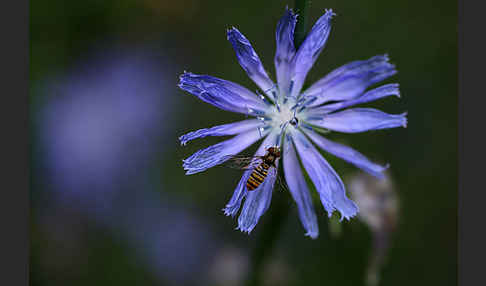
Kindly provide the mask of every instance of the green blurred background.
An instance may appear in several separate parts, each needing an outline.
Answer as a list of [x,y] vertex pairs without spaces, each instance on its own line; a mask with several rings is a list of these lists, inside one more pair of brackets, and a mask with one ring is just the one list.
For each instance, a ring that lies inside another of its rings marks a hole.
[[[30,282],[34,285],[242,285],[249,267],[251,254],[263,230],[272,206],[249,236],[234,230],[237,221],[223,215],[221,210],[230,198],[240,176],[238,172],[215,168],[201,174],[185,176],[180,162],[195,151],[219,140],[215,137],[196,141],[182,148],[176,138],[189,131],[241,119],[241,115],[221,111],[177,89],[178,77],[184,70],[223,78],[256,89],[239,65],[225,34],[227,27],[236,26],[250,41],[270,73],[274,74],[275,27],[286,6],[293,7],[293,1],[165,1],[161,0],[69,1],[48,0],[30,2],[30,87],[32,129],[31,238]],[[389,174],[398,195],[400,206],[398,224],[390,239],[390,247],[380,272],[380,285],[457,285],[457,3],[453,1],[312,1],[308,21],[311,26],[328,7],[337,14],[326,46],[306,80],[311,83],[345,63],[387,53],[399,72],[386,82],[399,82],[402,99],[388,98],[371,105],[390,113],[408,112],[408,127],[360,134],[330,134],[329,138],[353,146],[374,161],[391,163]],[[319,216],[320,236],[316,241],[305,237],[294,206],[264,264],[265,285],[364,285],[368,260],[373,253],[373,236],[367,224],[357,218],[337,226],[334,216],[329,222],[321,205],[315,205]],[[328,156],[329,161],[348,185],[357,169],[341,160]],[[103,128],[97,133],[105,149],[85,149],[84,140],[92,135],[90,126]],[[127,106],[118,107],[117,93],[126,93]],[[70,149],[70,142],[81,142],[79,149]],[[135,103],[142,97],[144,104]],[[110,159],[113,165],[103,165]],[[87,153],[93,160],[86,160]]]

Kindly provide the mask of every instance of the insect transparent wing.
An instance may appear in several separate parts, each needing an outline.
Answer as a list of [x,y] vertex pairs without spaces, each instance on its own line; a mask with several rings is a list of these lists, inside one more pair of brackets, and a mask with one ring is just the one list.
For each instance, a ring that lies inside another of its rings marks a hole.
[[286,183],[284,178],[283,178],[282,174],[278,174],[277,177],[277,181],[276,181],[279,186],[280,186],[282,190],[289,191],[290,193],[290,191]]
[[246,170],[252,169],[258,166],[262,161],[261,157],[259,156],[249,156],[231,155],[227,155],[222,158],[226,161],[220,165],[222,166],[235,169]]
[[272,180],[278,179],[278,177],[279,177],[277,173],[278,173],[278,169],[274,167],[271,167],[268,172],[267,178],[269,181]]

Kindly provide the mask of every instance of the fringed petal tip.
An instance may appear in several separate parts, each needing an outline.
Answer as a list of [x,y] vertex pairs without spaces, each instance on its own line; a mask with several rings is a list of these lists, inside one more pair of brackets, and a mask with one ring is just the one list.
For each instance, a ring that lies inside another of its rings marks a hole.
[[352,209],[346,211],[346,213],[340,211],[341,215],[340,222],[342,222],[344,218],[349,221],[350,221],[350,219],[354,217],[358,214],[359,210],[359,208],[352,200],[351,203],[353,207]]
[[385,177],[383,173],[382,172],[386,170],[386,166],[379,172],[375,172],[370,175],[372,175],[376,178],[381,180],[382,179],[386,178]]
[[401,125],[403,128],[407,128],[408,124],[408,120],[407,118],[408,112],[404,112],[398,115],[401,116]]
[[317,231],[310,231],[306,233],[305,232],[305,236],[307,236],[311,238],[312,239],[317,239],[319,235],[319,232]]
[[232,26],[231,27],[226,29],[227,39],[228,40],[230,40],[230,37],[234,30],[238,31],[236,27]]
[[[207,136],[216,135],[221,135],[214,131],[213,130],[218,128],[219,127],[221,129],[222,126],[216,126],[217,127],[209,128],[205,128],[190,132],[180,136],[179,139],[182,146],[185,146],[188,142],[198,138],[202,138]],[[234,134],[234,132],[228,132],[227,130],[223,130],[223,131],[227,131],[226,133],[231,133],[227,135],[235,135]],[[222,135],[226,135],[225,133],[226,132],[219,132],[223,134]]]
[[325,13],[324,15],[328,17],[330,19],[332,19],[333,16],[337,16],[337,14],[333,12],[332,8],[330,9],[325,9]]
[[[389,62],[390,61],[390,57],[389,57],[388,53],[383,53],[385,54],[380,54],[373,57],[371,58],[380,59],[385,62]],[[392,65],[394,66],[393,63]]]
[[181,146],[186,146],[187,142],[191,140],[187,140],[187,134],[185,134],[180,136],[179,135],[178,139],[180,142]]
[[[390,68],[392,68],[394,73],[392,74],[396,74],[398,71],[396,70],[396,66],[395,64],[390,62],[390,58],[388,54],[386,53],[382,55],[381,56],[386,63],[387,63]],[[396,84],[397,86],[398,89],[398,84]]]
[[381,59],[384,63],[383,67],[385,67],[389,69],[393,70],[394,74],[395,73],[398,71],[394,68],[396,68],[396,65],[390,62],[390,58],[388,54],[382,54],[384,55],[379,55],[375,57]]
[[331,205],[327,204],[323,204],[325,209],[326,210],[328,214],[328,218],[330,219],[335,211],[337,211],[340,215],[340,222],[342,222],[344,218],[349,221],[352,218],[356,216],[359,211],[358,207],[354,202],[349,200],[349,202],[351,205],[350,207],[346,207],[346,208],[343,206],[339,207],[335,207]]
[[232,204],[227,204],[222,210],[226,216],[232,216],[230,217],[234,218],[238,212],[239,208],[240,208],[240,204],[236,204],[230,205]]
[[226,206],[225,208],[221,209],[227,217],[228,216],[234,217],[235,215],[236,214],[232,212],[231,209]]
[[249,45],[250,45],[249,42],[243,35],[236,27],[232,26],[231,28],[227,29],[227,40],[228,40],[233,43],[233,41],[237,41],[244,44]]
[[183,168],[186,172],[185,171],[185,175],[190,175],[203,171],[204,169],[199,168],[195,168],[191,167],[191,163],[190,159],[192,157],[187,158],[182,160],[183,164],[182,163]]
[[237,230],[238,230],[242,232],[248,234],[246,235],[250,235],[250,234],[254,227],[244,228],[246,227],[243,227],[239,226],[234,229]]
[[387,63],[390,59],[388,53],[384,53],[386,54],[378,55],[376,56],[378,57],[382,57],[384,61],[387,61]]
[[376,176],[380,179],[386,178],[385,177],[384,172],[388,169],[389,169],[391,165],[389,164],[391,163],[385,163],[387,164],[383,165],[381,170],[380,171],[379,176]]
[[[322,29],[329,30],[330,28],[330,22],[334,16],[338,14],[334,13],[332,9],[325,9],[325,13],[319,18],[312,28],[307,37],[311,38],[317,35],[310,35],[313,30],[317,31]],[[325,42],[325,39],[322,43],[322,46]],[[324,38],[327,39],[327,35]]]
[[377,66],[375,67],[379,67],[384,70],[392,70],[395,74],[397,71],[395,70],[396,66],[396,65],[390,62],[390,58],[388,54],[384,53],[386,54],[377,55],[373,57],[370,58],[370,61],[374,62]]
[[341,215],[340,220],[338,221],[342,222],[345,218],[348,222],[349,221],[351,220],[351,218],[355,217],[357,213],[352,215],[347,216]]
[[332,209],[328,208],[324,205],[325,208],[328,214],[328,218],[331,218],[335,210],[333,207]]
[[188,73],[185,69],[182,74],[179,75],[179,81],[177,85],[179,88],[182,88],[182,83],[181,83],[185,74]]
[[384,89],[386,88],[388,92],[390,95],[394,95],[398,98],[401,98],[401,94],[399,88],[399,84],[397,83],[391,83],[393,84],[388,84],[381,87]]
[[184,75],[189,73],[191,73],[186,70],[183,70],[182,74],[180,74],[179,79],[180,81]]
[[184,71],[184,73],[179,76],[179,81],[178,86],[179,88],[192,94],[199,94],[201,93],[201,89],[197,86],[197,81],[196,83],[195,79],[197,76],[196,74],[189,72]]
[[380,169],[373,172],[370,171],[372,170],[364,170],[366,171],[373,176],[378,179],[380,179],[380,180],[385,178],[384,172],[390,167],[390,164],[388,163],[384,164],[386,165],[382,165]]
[[193,169],[184,164],[183,163],[183,167],[186,172],[185,171],[185,175],[191,175],[200,172],[204,170],[194,169]]
[[297,18],[298,14],[293,11],[293,9],[288,7],[288,6],[287,4],[285,12],[285,16],[292,18],[292,20],[297,20]]
[[[343,221],[345,218],[348,222],[349,221],[357,215],[359,211],[359,209],[357,205],[353,203],[355,209],[348,213],[344,213],[340,211],[339,210],[340,215],[339,222],[343,222]],[[329,218],[331,217],[330,215]]]
[[185,70],[184,70],[182,74],[179,77],[179,83],[178,85],[179,87],[188,80],[188,78],[194,75],[194,74]]
[[203,153],[204,150],[200,150],[187,158],[182,160],[183,162],[183,168],[186,172],[185,175],[190,175],[201,172],[209,168],[206,166],[200,162],[198,162],[198,158],[199,154]]
[[184,168],[185,172],[186,170],[185,175],[190,175],[200,172],[198,171],[197,171],[189,169]]
[[289,13],[290,15],[295,16],[296,14],[293,10],[293,8],[289,8],[288,4],[287,6],[286,4],[286,13]]

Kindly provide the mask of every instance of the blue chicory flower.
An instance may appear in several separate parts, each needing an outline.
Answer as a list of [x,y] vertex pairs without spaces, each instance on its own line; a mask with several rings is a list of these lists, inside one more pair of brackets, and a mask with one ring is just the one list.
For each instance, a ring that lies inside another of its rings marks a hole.
[[[394,115],[370,108],[345,108],[393,95],[400,97],[398,84],[388,84],[366,91],[372,85],[392,76],[397,72],[387,55],[378,55],[366,60],[351,62],[335,70],[303,91],[302,89],[306,76],[326,43],[331,27],[332,10],[327,10],[314,25],[298,49],[294,45],[294,30],[298,16],[288,9],[278,23],[276,33],[276,52],[274,60],[277,80],[276,84],[270,79],[258,56],[247,39],[235,28],[228,29],[227,36],[235,51],[239,63],[263,93],[257,94],[237,84],[210,76],[185,72],[181,75],[179,87],[204,101],[222,109],[255,117],[246,120],[191,132],[180,137],[182,146],[194,139],[209,136],[236,135],[231,138],[197,152],[182,162],[187,175],[197,173],[229,160],[227,155],[236,155],[260,139],[265,138],[255,155],[264,155],[267,147],[281,145],[284,175],[291,194],[297,205],[299,216],[308,236],[315,239],[318,235],[317,220],[309,190],[299,163],[299,159],[314,185],[329,216],[336,210],[341,213],[341,219],[349,219],[357,214],[358,206],[347,197],[342,180],[314,145],[352,164],[378,178],[383,178],[383,172],[387,167],[372,162],[356,150],[324,138],[318,132],[323,129],[346,133],[352,133],[396,127],[406,127],[407,122],[406,113]],[[246,170],[238,184],[231,199],[224,209],[226,215],[235,216],[240,208],[242,201],[246,197],[238,222],[238,229],[250,233],[269,206],[276,177],[269,176],[257,189],[250,192],[245,187],[252,170]]]

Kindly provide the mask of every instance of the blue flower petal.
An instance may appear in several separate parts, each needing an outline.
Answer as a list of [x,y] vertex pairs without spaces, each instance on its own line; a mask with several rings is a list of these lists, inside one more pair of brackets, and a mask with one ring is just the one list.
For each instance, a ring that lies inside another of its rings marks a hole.
[[236,155],[254,143],[263,136],[267,135],[268,129],[261,132],[257,130],[251,130],[240,134],[232,138],[198,151],[188,158],[183,160],[183,166],[186,171],[186,175],[193,174],[204,171],[207,169],[220,164],[224,162],[228,159],[227,155]]
[[[247,192],[246,187],[246,183],[250,175],[253,170],[245,171],[236,188],[229,202],[228,202],[223,210],[225,215],[234,217],[237,213],[240,207],[243,198],[246,196]],[[269,134],[263,142],[255,153],[255,156],[260,156],[264,155],[268,146],[273,145],[277,138],[278,134],[274,131]]]
[[273,189],[276,178],[276,170],[270,170],[264,182],[256,189],[250,192],[247,192],[246,199],[241,213],[238,219],[238,229],[243,232],[250,233],[254,228],[258,222],[260,218],[266,211],[270,205]]
[[353,108],[317,117],[308,117],[307,122],[314,125],[331,130],[346,133],[355,133],[367,131],[399,127],[407,127],[407,122],[406,113],[400,114],[391,114],[385,113],[376,109],[368,108]]
[[276,35],[276,53],[274,59],[279,90],[281,95],[282,94],[288,93],[290,80],[289,81],[290,64],[295,54],[294,37],[294,31],[297,19],[293,11],[286,8],[286,11],[277,24]]
[[331,101],[339,101],[352,99],[362,94],[368,87],[393,75],[397,72],[394,65],[388,62],[389,59],[387,55],[379,55],[363,61],[355,61],[347,64],[333,71],[307,89],[303,94],[310,99],[316,98],[309,106],[317,106],[323,103]]
[[317,115],[321,115],[332,112],[337,110],[356,105],[373,101],[389,96],[394,95],[400,98],[399,85],[395,83],[391,84],[387,84],[374,89],[368,91],[362,95],[357,98],[349,100],[323,105],[318,107],[312,108],[307,111],[308,114]]
[[183,135],[179,137],[181,145],[186,145],[190,141],[198,138],[202,138],[208,136],[219,136],[234,135],[254,129],[260,128],[262,125],[262,121],[255,119],[249,119],[242,121],[216,126],[209,128],[200,129]]
[[245,171],[236,188],[230,200],[223,209],[224,212],[226,216],[230,216],[234,217],[237,213],[240,208],[242,200],[246,196],[247,192],[246,187],[246,183],[253,170],[248,170],[246,171]]
[[206,75],[198,75],[186,72],[180,76],[179,88],[189,92],[204,101],[224,110],[252,115],[258,115],[263,114],[267,107],[266,103],[252,92],[245,88],[235,83],[221,79]]
[[284,145],[283,160],[283,168],[287,185],[292,196],[297,205],[298,209],[299,217],[306,231],[306,235],[314,239],[317,238],[319,233],[316,215],[310,194],[304,176],[297,158],[293,142],[286,137],[286,140]]
[[[270,205],[273,189],[276,178],[278,165],[278,160],[276,163],[277,168],[272,168],[269,170],[264,182],[256,189],[250,192],[246,190],[246,199],[242,210],[238,220],[238,229],[249,234],[251,232],[258,222],[260,217],[263,215]],[[267,147],[277,140],[279,132],[273,131],[266,139],[262,146]],[[263,152],[259,154],[265,154]]]
[[321,16],[312,28],[299,48],[293,60],[292,65],[291,80],[293,84],[291,82],[291,88],[290,97],[297,97],[301,90],[308,72],[324,47],[331,29],[331,18],[335,15],[330,8],[323,16]]
[[387,166],[382,166],[378,164],[372,162],[363,155],[350,147],[331,141],[310,130],[303,129],[304,133],[308,135],[311,140],[319,147],[325,151],[330,153],[352,164],[378,178],[384,178],[383,172],[389,167]]
[[260,87],[260,89],[273,98],[271,91],[275,88],[275,84],[273,82],[269,77],[262,64],[260,59],[256,53],[248,40],[244,35],[239,32],[239,30],[233,27],[227,31],[227,38],[231,43],[236,53],[238,61],[242,67],[247,73],[250,78]]
[[315,186],[319,194],[321,201],[329,216],[332,216],[332,213],[335,209],[341,213],[341,220],[344,218],[349,219],[357,214],[358,210],[357,205],[346,196],[344,185],[340,178],[334,170],[322,156],[319,152],[305,136],[299,131],[291,129],[291,134],[300,158],[304,167]]

